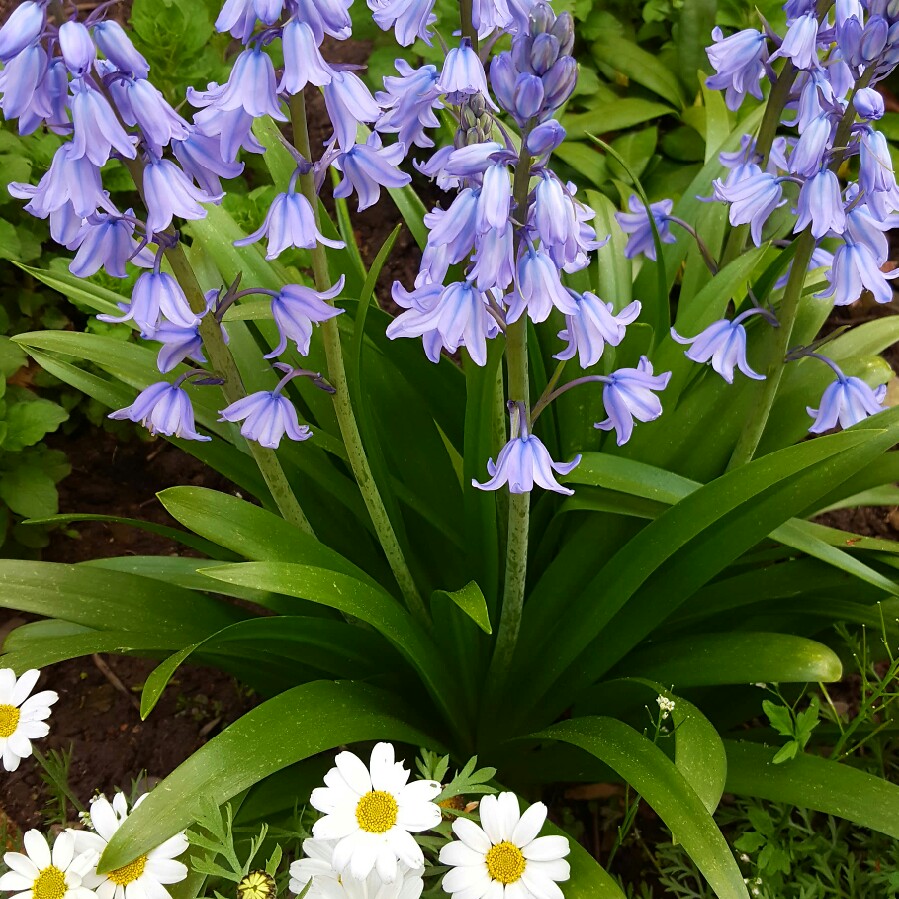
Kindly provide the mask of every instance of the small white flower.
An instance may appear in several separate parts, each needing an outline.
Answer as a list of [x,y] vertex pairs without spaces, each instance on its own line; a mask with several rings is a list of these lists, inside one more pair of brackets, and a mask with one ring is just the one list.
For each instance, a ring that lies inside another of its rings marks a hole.
[[665,720],[674,709],[676,704],[675,701],[661,695],[659,695],[656,700],[662,713],[662,718]]
[[563,894],[556,881],[566,881],[570,875],[570,865],[565,859],[570,850],[568,839],[560,835],[538,836],[547,816],[546,806],[539,802],[532,805],[521,815],[516,794],[485,795],[480,804],[481,828],[469,819],[457,818],[453,824],[453,831],[459,839],[444,846],[439,857],[440,863],[453,866],[443,879],[443,890],[465,899],[562,899]]
[[94,852],[76,853],[75,841],[70,833],[65,832],[58,835],[51,851],[46,839],[38,830],[29,830],[24,836],[25,854],[10,851],[4,855],[4,862],[11,870],[0,878],[0,890],[15,893],[13,899],[95,899],[94,894],[82,884],[82,878],[97,861],[98,856]]
[[50,715],[50,708],[58,699],[57,692],[43,691],[34,695],[30,695],[40,675],[40,671],[33,669],[26,671],[17,680],[13,669],[0,669],[0,759],[7,772],[15,771],[22,760],[32,754],[31,740],[47,736],[49,729],[46,720]]
[[[85,884],[93,890],[97,899],[172,899],[163,885],[177,883],[187,878],[188,866],[174,859],[188,849],[188,842],[184,833],[180,833],[122,867],[99,875],[95,868],[84,877]],[[128,804],[125,795],[117,792],[111,804],[103,795],[91,801],[89,812],[94,831],[67,831],[74,836],[78,849],[93,850],[97,860],[116,832],[128,817]],[[147,794],[143,794],[134,804],[135,809]]]
[[418,780],[407,784],[410,772],[396,760],[392,744],[382,742],[373,747],[369,768],[353,753],[344,750],[335,757],[335,766],[324,777],[325,786],[313,790],[310,800],[312,806],[325,815],[313,825],[313,836],[318,839],[336,840],[332,860],[334,869],[344,875],[347,871],[357,880],[364,880],[374,868],[381,880],[391,884],[398,876],[398,860],[414,870],[424,864],[422,851],[411,833],[430,830],[441,822],[441,810],[432,800],[440,793],[440,785],[433,781]]
[[333,855],[337,840],[305,839],[303,849],[307,857],[293,862],[289,870],[290,876],[289,891],[300,894],[312,880],[311,886],[304,899],[419,899],[423,890],[423,866],[411,870],[402,860],[398,864],[397,877],[390,883],[383,882],[376,870],[372,870],[363,881],[341,875],[333,866]]

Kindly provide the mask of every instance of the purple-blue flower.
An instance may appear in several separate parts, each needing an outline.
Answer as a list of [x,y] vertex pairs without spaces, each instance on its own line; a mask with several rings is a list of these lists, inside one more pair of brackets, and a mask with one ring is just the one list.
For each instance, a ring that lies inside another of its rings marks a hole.
[[738,109],[747,92],[761,101],[763,97],[760,83],[766,72],[765,64],[768,58],[767,38],[760,32],[753,29],[745,29],[725,38],[720,28],[716,26],[712,32],[714,44],[706,48],[707,57],[717,73],[707,79],[707,86],[714,90],[726,90],[726,105],[732,110]]
[[765,376],[756,372],[750,367],[746,355],[747,337],[743,321],[754,314],[760,314],[762,310],[753,308],[737,316],[732,320],[725,319],[714,322],[693,338],[681,337],[673,327],[671,333],[673,339],[681,344],[691,346],[684,354],[693,361],[702,364],[710,362],[712,367],[727,383],[733,384],[735,367],[752,379],[763,380]]
[[190,221],[206,217],[206,211],[201,204],[205,202],[217,202],[222,199],[222,195],[211,195],[195,186],[179,167],[165,158],[150,161],[144,170],[144,179],[143,183],[146,204],[148,209],[147,232],[152,235],[165,230],[171,223],[175,215]]
[[344,40],[350,36],[352,23],[348,11],[353,0],[293,0],[293,4],[296,9],[296,17],[310,25],[316,37],[316,42],[320,44],[325,33],[339,40]]
[[410,183],[412,177],[396,168],[405,156],[405,147],[401,144],[395,144],[384,148],[377,133],[372,133],[365,144],[357,144],[338,156],[333,163],[336,168],[343,173],[343,178],[333,191],[336,198],[348,198],[355,190],[358,196],[358,211],[368,208],[379,201],[381,187],[398,188]]
[[49,169],[42,177],[37,186],[15,182],[9,184],[8,189],[13,196],[31,201],[25,207],[33,216],[44,219],[70,202],[77,216],[84,218],[95,212],[104,195],[99,169],[85,157],[77,157],[72,142],[62,144],[55,153]]
[[899,206],[899,195],[887,140],[884,134],[870,126],[861,131],[859,145],[859,185],[864,193],[865,200],[873,212],[882,219]]
[[334,127],[338,144],[345,152],[355,145],[359,123],[373,123],[379,118],[381,110],[366,86],[356,74],[350,71],[334,70],[330,82],[324,86],[323,91],[328,115]]
[[[185,327],[168,322],[163,322],[147,337],[162,344],[157,357],[157,367],[161,373],[166,373],[172,370],[187,357],[199,362],[207,362],[203,352],[203,341],[199,334],[199,323],[189,327]],[[222,329],[223,336],[227,333]]]
[[619,447],[629,440],[632,434],[634,421],[647,422],[657,419],[662,413],[662,404],[653,391],[663,390],[670,380],[671,372],[654,375],[652,365],[646,356],[642,356],[636,368],[619,369],[604,379],[603,402],[608,418],[595,424],[596,428],[606,431],[615,429],[618,443]]
[[884,116],[885,109],[883,96],[876,90],[869,87],[858,89],[853,97],[853,104],[856,111],[861,117],[870,120],[879,120]]
[[818,22],[815,12],[810,12],[795,19],[789,26],[780,48],[771,55],[771,60],[783,57],[790,59],[798,69],[806,70],[819,66],[817,51],[818,29]]
[[149,71],[149,65],[143,56],[134,48],[133,44],[122,27],[115,20],[109,19],[96,23],[93,27],[93,37],[97,46],[105,56],[119,70],[139,78],[147,78]]
[[558,269],[550,257],[533,248],[525,248],[518,259],[515,290],[509,300],[508,322],[515,322],[526,309],[531,321],[538,323],[545,321],[554,307],[567,315],[576,315],[578,311],[577,294],[563,286]]
[[102,166],[107,162],[113,148],[128,159],[136,158],[136,151],[131,137],[125,132],[106,98],[83,79],[75,78],[72,83],[72,97],[70,103],[74,130],[72,144],[75,158],[86,156],[95,166]]
[[59,45],[63,60],[70,72],[77,76],[83,76],[89,71],[96,58],[96,49],[90,33],[85,25],[73,20],[69,20],[60,25],[58,32]]
[[446,94],[451,103],[459,103],[463,97],[480,93],[491,108],[495,108],[487,87],[486,76],[483,66],[469,39],[463,37],[459,47],[451,48],[448,52],[437,85],[440,92]]
[[216,30],[220,32],[228,31],[237,39],[245,42],[251,35],[258,19],[267,25],[274,25],[280,16],[283,8],[283,0],[226,0],[215,23]]
[[566,133],[565,129],[553,118],[533,128],[527,138],[527,149],[533,156],[538,157],[551,153],[563,143]]
[[279,393],[284,380],[272,391],[259,391],[241,399],[230,405],[221,412],[221,421],[237,422],[242,421],[240,432],[245,438],[256,441],[261,445],[270,449],[277,449],[285,433],[293,441],[303,441],[311,437],[312,433],[307,425],[300,425],[296,410],[287,398]]
[[637,319],[641,310],[641,303],[635,300],[615,315],[612,303],[606,303],[590,291],[576,297],[577,313],[566,316],[566,328],[559,332],[558,337],[568,342],[568,346],[553,357],[562,360],[568,360],[578,354],[580,366],[585,369],[593,365],[601,358],[606,344],[617,347],[624,338],[627,326]]
[[762,240],[762,230],[771,213],[786,202],[782,197],[782,189],[780,181],[772,174],[762,171],[757,165],[751,165],[743,178],[734,184],[722,184],[718,178],[714,181],[715,197],[730,204],[729,219],[732,225],[750,224],[751,235],[754,243],[760,247]]
[[[146,267],[153,264],[153,256],[145,251],[135,256],[138,245],[133,236],[135,228],[134,222],[116,213],[97,212],[85,219],[74,238],[66,244],[69,249],[79,248],[69,267],[70,272],[78,277],[89,278],[103,267],[110,276],[117,278],[127,278],[126,263],[133,258],[134,264]],[[130,209],[126,215],[132,214]]]
[[483,233],[493,229],[503,228],[509,220],[512,200],[512,187],[509,168],[503,163],[495,163],[486,168],[478,201],[475,225],[478,232]]
[[433,11],[435,0],[368,0],[368,5],[372,12],[375,23],[385,32],[394,27],[397,42],[403,46],[410,46],[418,37],[430,46],[433,36],[430,26],[436,22],[437,18]]
[[223,191],[221,178],[231,179],[241,174],[245,164],[223,159],[221,137],[211,137],[201,132],[195,127],[191,127],[185,139],[173,141],[171,147],[172,151],[184,172],[197,183],[201,190],[212,196],[223,196]]
[[188,138],[190,131],[190,126],[169,104],[158,89],[145,79],[131,78],[125,83],[124,90],[128,103],[128,113],[120,109],[128,125],[139,125],[149,145],[160,151],[172,141],[182,141]]
[[337,297],[344,287],[344,277],[342,276],[328,291],[318,292],[302,285],[290,284],[283,286],[272,300],[271,309],[280,337],[279,344],[264,358],[272,358],[284,353],[289,340],[295,342],[298,353],[308,356],[313,328],[313,323],[320,323],[341,314],[343,310],[324,301]]
[[330,83],[332,76],[332,71],[320,54],[313,31],[307,23],[292,18],[282,29],[282,42],[284,57],[284,69],[282,78],[277,89],[294,95],[302,91],[307,84],[321,86]]
[[486,466],[491,479],[484,483],[472,479],[472,486],[482,490],[495,490],[508,483],[510,493],[530,493],[535,485],[565,495],[572,495],[574,491],[558,483],[553,473],[568,475],[581,461],[581,454],[577,454],[570,463],[558,463],[553,460],[543,443],[534,435],[528,433],[526,424],[522,423],[519,436],[513,437],[501,450],[495,463],[491,458]]
[[833,124],[829,114],[825,112],[813,118],[810,122],[802,131],[789,157],[789,170],[793,173],[801,176],[810,177],[820,170],[825,161],[825,155],[832,147]]
[[629,213],[619,212],[614,215],[622,230],[629,236],[624,255],[631,259],[643,253],[650,260],[656,261],[656,248],[652,226],[654,221],[661,243],[674,243],[677,239],[670,229],[670,221],[668,217],[673,209],[673,200],[667,199],[651,204],[648,211],[639,196],[631,195],[628,201]]
[[560,268],[573,272],[587,264],[587,254],[603,244],[595,240],[595,231],[585,223],[596,215],[593,211],[576,201],[572,194],[573,185],[563,186],[555,176],[545,171],[536,189],[533,210],[533,224],[544,248]]
[[201,110],[194,115],[194,124],[203,135],[220,140],[221,154],[222,160],[227,164],[234,163],[241,148],[253,153],[264,153],[265,149],[252,134],[253,117],[240,108],[227,111],[211,106]]
[[141,424],[149,430],[151,434],[160,434],[188,440],[207,441],[212,439],[196,432],[193,408],[186,392],[180,385],[183,379],[179,378],[174,384],[159,382],[151,385],[141,392],[131,406],[110,413],[109,419],[128,420]]
[[397,59],[395,64],[400,76],[385,76],[383,80],[386,91],[375,94],[377,102],[385,109],[376,123],[376,130],[382,133],[396,133],[398,141],[408,149],[413,145],[421,147],[430,147],[434,145],[433,140],[425,134],[425,128],[438,128],[439,122],[434,111],[443,108],[436,85],[438,73],[434,65],[426,65],[414,70],[405,60]]
[[830,283],[829,289],[817,295],[825,297],[833,296],[835,305],[848,305],[858,299],[864,289],[869,290],[877,303],[889,303],[894,295],[889,281],[899,275],[899,269],[884,274],[870,249],[865,244],[855,243],[849,235],[844,235],[843,241],[835,252],[832,267],[827,276]]
[[477,232],[475,227],[479,193],[469,188],[464,188],[456,197],[447,210],[436,208],[424,216],[424,222],[429,231],[428,244],[437,247],[446,246],[450,264],[461,261],[473,248]]
[[835,173],[828,168],[824,168],[805,181],[800,190],[797,209],[798,219],[793,231],[797,233],[811,225],[811,233],[816,239],[820,239],[830,232],[841,235],[846,229],[847,223],[839,181]]
[[807,413],[815,420],[809,431],[816,434],[822,433],[839,425],[843,428],[851,427],[870,416],[885,410],[883,403],[888,388],[885,384],[873,389],[860,379],[844,375],[834,363],[825,359],[837,375],[837,379],[824,390],[818,410],[807,406]]
[[288,247],[311,249],[319,243],[339,249],[346,245],[341,241],[330,239],[321,234],[316,225],[312,206],[303,194],[291,190],[276,196],[260,228],[248,237],[235,241],[235,246],[246,246],[268,236],[266,259],[271,260],[275,259]]
[[39,39],[44,25],[44,4],[27,0],[15,8],[6,22],[0,30],[0,60],[7,63],[24,50]]
[[279,121],[286,121],[286,117],[281,111],[277,93],[277,85],[274,67],[270,58],[260,47],[246,49],[238,57],[225,85],[212,87],[204,93],[188,88],[187,96],[190,103],[198,107],[214,106],[225,111],[241,109],[253,118],[269,116]]
[[123,307],[123,316],[98,315],[99,320],[117,323],[133,320],[144,334],[151,334],[157,329],[161,314],[167,320],[181,327],[191,327],[199,322],[199,316],[192,311],[185,295],[176,279],[168,273],[153,270],[140,275],[133,287],[131,304]]
[[39,45],[33,44],[25,49],[7,63],[0,74],[0,91],[3,95],[0,106],[6,119],[13,120],[26,114],[35,98],[40,84],[47,69],[47,55]]
[[[475,281],[479,289],[484,290],[494,287],[504,291],[513,281],[515,270],[513,255],[513,229],[510,223],[506,223],[504,227],[490,230],[483,234],[479,235],[468,276]],[[441,277],[435,280],[442,281],[446,273],[444,267]]]

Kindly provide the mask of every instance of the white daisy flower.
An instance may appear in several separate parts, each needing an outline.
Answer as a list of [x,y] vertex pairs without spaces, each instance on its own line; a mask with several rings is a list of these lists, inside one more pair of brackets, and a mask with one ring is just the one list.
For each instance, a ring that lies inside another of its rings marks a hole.
[[30,830],[24,834],[25,854],[10,851],[4,855],[4,862],[11,869],[0,878],[0,891],[13,892],[11,899],[95,899],[94,894],[82,884],[83,877],[97,861],[96,853],[76,853],[75,841],[70,833],[62,833],[58,835],[51,851],[46,839],[38,830]]
[[[188,870],[187,865],[174,859],[186,851],[189,845],[185,833],[180,833],[145,854],[138,857],[123,867],[101,874],[97,873],[95,868],[84,877],[85,884],[93,890],[97,899],[172,899],[164,885],[177,883],[187,878]],[[75,837],[77,849],[94,850],[97,860],[114,835],[128,817],[128,803],[123,793],[117,793],[111,804],[103,795],[92,800],[89,811],[94,831],[67,831]],[[134,804],[135,809],[148,794],[143,794]]]
[[45,737],[50,730],[45,720],[50,716],[50,708],[59,698],[57,692],[43,691],[30,697],[41,671],[34,669],[28,670],[17,679],[12,668],[0,669],[0,759],[5,770],[11,772],[17,769],[22,759],[29,757],[32,753],[31,740]]
[[420,780],[407,783],[410,773],[401,762],[395,762],[394,746],[383,742],[373,747],[369,768],[353,753],[344,750],[335,757],[335,766],[324,777],[326,786],[313,790],[310,800],[313,807],[325,815],[313,825],[313,837],[336,842],[332,859],[334,869],[344,875],[347,871],[357,880],[365,880],[374,868],[382,882],[391,883],[398,878],[398,860],[413,870],[423,866],[423,853],[411,833],[426,831],[437,826],[441,819],[441,810],[432,800],[439,794],[441,787],[437,782]]
[[439,855],[440,863],[453,866],[443,879],[443,890],[465,899],[564,899],[557,882],[569,879],[571,866],[564,858],[570,851],[568,839],[560,835],[538,836],[547,816],[546,806],[540,802],[533,804],[521,815],[516,794],[507,792],[502,794],[485,796],[480,803],[481,828],[469,819],[457,818],[453,824],[453,831],[459,839],[444,846]]
[[365,879],[359,880],[341,875],[333,866],[333,855],[337,840],[306,839],[302,846],[307,857],[293,862],[289,870],[290,876],[289,891],[300,894],[312,880],[311,886],[303,899],[419,899],[423,890],[423,867],[412,869],[402,861],[398,862],[397,875],[392,882],[386,883],[380,878],[376,870],[372,870]]

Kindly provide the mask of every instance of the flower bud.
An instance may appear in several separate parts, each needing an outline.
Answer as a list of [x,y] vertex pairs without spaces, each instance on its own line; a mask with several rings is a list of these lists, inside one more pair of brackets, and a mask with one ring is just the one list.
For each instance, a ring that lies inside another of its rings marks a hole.
[[502,108],[508,111],[512,109],[516,75],[515,67],[510,53],[506,51],[497,55],[492,61],[490,70],[491,84],[495,95]]
[[868,120],[875,120],[880,119],[883,115],[885,110],[883,97],[873,88],[863,88],[858,90],[853,98],[853,104],[858,114]]
[[864,62],[869,63],[877,59],[883,51],[886,45],[889,29],[888,23],[881,17],[877,16],[870,19],[865,25],[860,44],[860,54]]
[[531,10],[529,16],[529,29],[531,37],[535,37],[541,33],[548,32],[551,28],[555,21],[555,16],[549,4],[544,2],[538,2]]
[[528,136],[526,144],[529,153],[534,156],[540,156],[550,153],[563,143],[566,134],[565,130],[554,118],[535,127]]
[[530,67],[530,53],[533,40],[530,36],[524,35],[518,35],[512,42],[511,56],[512,62],[517,72],[529,71]]
[[534,75],[523,73],[517,77],[515,88],[513,105],[511,111],[516,118],[524,122],[537,115],[543,107],[544,99],[544,85],[540,78]]
[[44,12],[42,4],[28,0],[17,7],[0,30],[0,58],[4,63],[8,62],[31,44],[38,40],[43,29],[44,21]]
[[88,30],[82,23],[75,21],[67,21],[59,27],[59,42],[65,64],[69,71],[76,75],[84,75],[90,68],[96,56],[96,50]]
[[857,18],[853,17],[847,20],[842,27],[838,28],[837,33],[838,44],[842,57],[849,66],[856,67],[862,64],[861,51],[860,47],[862,39],[863,30],[860,22]]
[[548,109],[557,109],[570,97],[576,85],[578,74],[578,67],[574,57],[566,56],[559,59],[543,77],[543,83],[545,95],[545,104]]
[[560,55],[570,55],[573,49],[575,37],[574,21],[570,13],[566,10],[559,15],[552,27],[551,34],[556,37],[560,45]]
[[141,78],[147,78],[149,71],[149,66],[145,59],[134,47],[131,41],[121,26],[113,20],[106,20],[96,24],[92,33],[97,46],[106,57],[120,70]]
[[536,37],[530,50],[530,66],[536,75],[542,75],[555,63],[559,56],[559,40],[552,35],[544,33]]

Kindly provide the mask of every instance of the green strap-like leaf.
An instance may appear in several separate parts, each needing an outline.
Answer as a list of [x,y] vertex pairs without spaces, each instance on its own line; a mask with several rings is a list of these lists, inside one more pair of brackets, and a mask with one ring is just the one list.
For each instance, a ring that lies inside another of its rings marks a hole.
[[535,737],[563,741],[579,747],[611,767],[637,791],[662,819],[696,864],[720,899],[747,899],[748,894],[739,868],[726,841],[702,801],[673,762],[654,743],[626,724],[611,718],[599,717],[584,717],[558,722]]
[[374,688],[349,681],[337,682],[318,681],[288,690],[252,710],[192,755],[147,796],[112,838],[98,865],[100,872],[119,868],[193,823],[202,801],[211,801],[219,805],[273,773],[310,756],[344,744],[381,739],[426,746],[439,751],[442,747],[426,731],[410,723],[416,717],[393,697]]
[[471,581],[465,586],[456,591],[435,591],[440,595],[445,596],[458,606],[485,633],[489,635],[493,633],[492,626],[485,598],[479,586],[475,581]]
[[815,810],[840,817],[899,839],[899,786],[848,765],[808,754],[802,754],[783,764],[774,765],[772,761],[777,748],[747,742],[725,741],[728,761],[727,791],[740,796],[748,796]]

